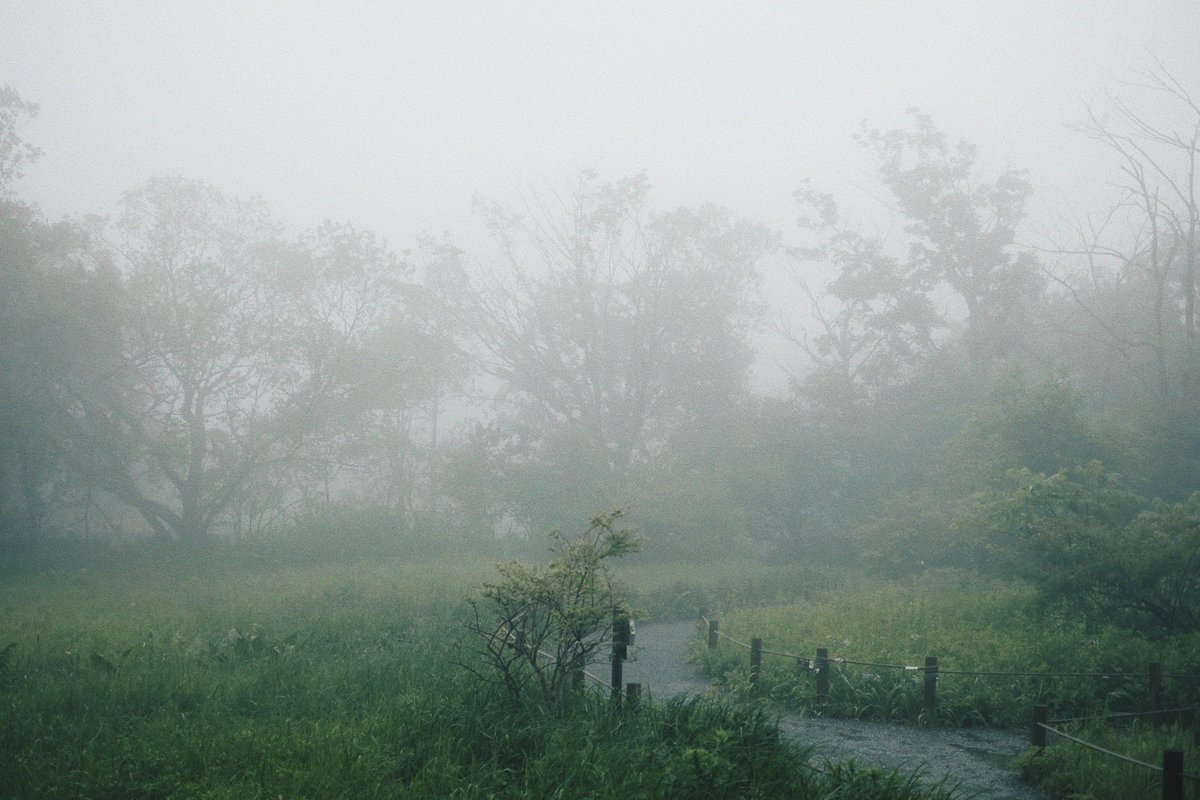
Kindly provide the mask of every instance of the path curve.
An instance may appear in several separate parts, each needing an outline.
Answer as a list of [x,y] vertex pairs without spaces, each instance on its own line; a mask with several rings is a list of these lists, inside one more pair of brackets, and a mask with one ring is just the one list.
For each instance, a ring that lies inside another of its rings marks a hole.
[[[780,729],[801,745],[813,748],[815,756],[838,760],[852,757],[863,765],[912,770],[920,768],[925,779],[933,782],[946,776],[948,785],[959,783],[964,796],[987,800],[1046,800],[1047,795],[1021,782],[1011,760],[1028,744],[1024,733],[992,729],[927,728],[815,717],[778,709]],[[681,694],[702,694],[711,688],[686,659],[687,647],[696,634],[695,622],[645,624],[638,627],[633,659],[625,665],[625,681],[639,682],[652,697],[664,699]]]

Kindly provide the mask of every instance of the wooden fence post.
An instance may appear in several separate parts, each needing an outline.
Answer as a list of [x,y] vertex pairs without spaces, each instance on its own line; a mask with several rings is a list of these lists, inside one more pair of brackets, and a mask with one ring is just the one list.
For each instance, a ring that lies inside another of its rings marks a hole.
[[1183,800],[1183,753],[1181,749],[1172,748],[1163,751],[1163,760],[1162,800]]
[[757,689],[758,687],[761,669],[762,646],[762,642],[761,638],[751,638],[750,661],[750,681],[752,688]]
[[816,656],[816,685],[817,701],[820,703],[827,702],[829,694],[829,673],[828,648],[818,648]]
[[709,621],[708,638],[708,645],[709,649],[716,649],[718,645],[719,625],[719,621],[714,619]]
[[1162,710],[1162,667],[1161,662],[1156,661],[1149,664],[1149,680],[1150,702],[1151,710],[1156,711]]
[[926,712],[931,715],[936,711],[937,697],[937,685],[939,669],[938,664],[938,658],[934,656],[927,656],[925,659],[924,678],[924,707]]
[[631,683],[626,684],[626,708],[631,711],[635,710],[640,706],[641,692],[642,687],[640,683]]
[[1046,730],[1043,726],[1046,722],[1048,718],[1048,710],[1047,706],[1039,705],[1033,708],[1031,736],[1031,741],[1032,745],[1040,749],[1044,748],[1046,744]]
[[610,683],[612,700],[619,705],[623,683],[623,662],[627,655],[628,620],[614,613],[612,630],[611,677]]

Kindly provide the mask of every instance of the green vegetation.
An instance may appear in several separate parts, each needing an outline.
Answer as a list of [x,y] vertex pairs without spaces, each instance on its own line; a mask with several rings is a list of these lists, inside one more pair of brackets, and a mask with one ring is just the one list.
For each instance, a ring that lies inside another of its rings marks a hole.
[[[769,654],[757,692],[827,714],[960,725],[1024,725],[1035,703],[1067,716],[1147,707],[1149,662],[1180,674],[1200,674],[1200,205],[1200,101],[1160,65],[1082,128],[1116,163],[1121,198],[1062,242],[1035,250],[1019,243],[1034,188],[1019,170],[990,171],[987,160],[915,110],[905,126],[858,133],[889,223],[850,222],[835,197],[802,186],[795,229],[775,232],[708,203],[656,211],[645,174],[608,182],[587,171],[569,189],[513,204],[478,202],[495,247],[469,254],[445,237],[400,250],[353,224],[323,223],[292,237],[264,206],[187,177],[152,178],[127,191],[111,221],[51,223],[14,181],[39,152],[19,132],[38,107],[0,85],[0,574],[13,574],[0,588],[0,796],[297,796],[599,794],[873,796],[855,785],[898,781],[843,766],[813,772],[757,714],[714,703],[651,705],[624,719],[574,687],[579,667],[603,657],[614,612],[631,607],[660,620],[720,609],[725,633],[811,659],[822,645],[838,659],[828,697],[817,698],[808,662]],[[632,506],[647,549],[617,572],[631,592],[618,598],[604,562],[632,541],[602,516],[582,542],[564,542],[547,568],[510,563],[488,584],[484,558],[529,554],[542,533],[603,508]],[[755,330],[766,310],[796,318],[790,390],[772,398],[753,394]],[[750,690],[746,651],[725,645],[697,655],[709,673],[741,694]],[[759,264],[789,263],[800,292],[782,307],[761,303]],[[1047,783],[1066,786],[1081,768],[1052,753],[1029,767]],[[938,704],[928,711],[922,690],[925,656],[940,658]],[[1195,703],[1197,682],[1168,677],[1164,702]],[[878,796],[916,796],[897,784]]]
[[[1044,787],[1055,797],[1065,796],[1090,800],[1126,800],[1139,797],[1157,797],[1161,779],[1160,774],[1142,766],[1131,764],[1068,741],[1055,744],[1051,736],[1051,744],[1043,750],[1029,749],[1019,758],[1018,763],[1026,777]],[[1100,720],[1081,725],[1060,725],[1064,732],[1147,764],[1162,766],[1162,754],[1165,749],[1178,748],[1184,751],[1185,772],[1195,773],[1195,766],[1200,760],[1200,751],[1195,738],[1195,720],[1190,728],[1176,724],[1161,727],[1140,720],[1122,731]],[[1185,780],[1185,797],[1193,797],[1188,791]]]
[[682,564],[642,560],[616,565],[614,572],[630,590],[632,607],[639,617],[657,621],[695,619],[699,609],[748,608],[795,602],[809,597],[815,592],[837,585],[839,581],[811,567],[794,563],[770,563],[745,558],[704,563]]
[[1023,469],[1009,473],[1016,489],[994,495],[981,507],[982,526],[987,532],[987,545],[998,557],[1007,572],[1024,577],[1038,587],[1044,600],[1092,623],[1111,623],[1167,634],[1200,631],[1200,494],[1194,494],[1184,503],[1151,502],[1124,489],[1118,476],[1106,472],[1094,461],[1068,475],[1064,469],[1048,477]]
[[[1093,626],[1042,609],[1033,590],[1009,584],[990,584],[961,572],[933,572],[908,582],[879,583],[852,582],[806,602],[775,607],[732,611],[720,617],[721,631],[744,642],[759,636],[767,649],[813,658],[817,647],[828,647],[831,657],[876,664],[919,667],[927,656],[938,656],[941,670],[1052,673],[1135,673],[1134,677],[1110,678],[941,675],[935,719],[929,719],[923,707],[923,672],[849,663],[834,665],[828,702],[818,705],[812,671],[798,670],[794,660],[765,655],[759,688],[776,699],[824,713],[866,719],[922,721],[961,725],[1027,725],[1033,705],[1048,705],[1052,716],[1073,716],[1103,710],[1142,710],[1148,708],[1148,663],[1161,660],[1165,673],[1200,675],[1200,638],[1193,634],[1154,640],[1136,631],[1111,625]],[[746,649],[724,640],[713,653],[698,641],[697,654],[705,672],[739,691],[749,691],[749,663]],[[1164,703],[1194,702],[1200,689],[1196,681],[1164,680]]]
[[47,798],[462,797],[775,797],[937,800],[951,795],[902,777],[850,765],[813,765],[760,711],[716,701],[646,703],[637,711],[615,715],[606,695],[586,693],[561,714],[548,714],[538,702],[513,703],[460,665],[472,655],[463,645],[468,608],[462,601],[491,571],[487,564],[414,563],[376,560],[352,565],[199,566],[163,561],[152,570],[80,571],[5,579],[0,589],[0,797]]
[[[582,684],[586,669],[604,657],[610,641],[628,645],[631,612],[623,590],[615,584],[608,560],[636,551],[639,542],[631,530],[615,527],[623,515],[620,510],[596,516],[582,535],[571,539],[556,531],[553,535],[553,556],[548,566],[511,562],[498,565],[499,579],[485,584],[480,598],[469,599],[473,617],[467,625],[479,655],[490,668],[478,676],[504,689],[515,702],[533,693],[546,707],[561,710],[574,691],[575,680]],[[624,623],[624,636],[619,638],[616,628],[618,616]]]

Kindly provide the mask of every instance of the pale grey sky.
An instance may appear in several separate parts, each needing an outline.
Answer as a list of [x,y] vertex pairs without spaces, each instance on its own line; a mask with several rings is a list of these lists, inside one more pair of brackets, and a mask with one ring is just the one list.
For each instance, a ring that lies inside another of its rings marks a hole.
[[1063,124],[1080,119],[1083,102],[1145,72],[1155,54],[1184,81],[1200,84],[1200,3],[1195,0],[810,0],[802,2],[341,2],[176,2],[4,0],[0,4],[0,79],[43,107],[26,136],[46,152],[19,188],[51,215],[112,210],[122,191],[152,175],[176,174],[207,179],[231,195],[259,195],[295,230],[331,217],[376,230],[402,250],[420,233],[449,230],[464,242],[472,241],[471,195],[477,192],[503,201],[592,167],[611,179],[646,169],[661,206],[714,202],[788,232],[795,214],[791,196],[803,178],[870,207],[871,168],[849,138],[863,118],[884,127],[902,123],[905,108],[918,106],[951,135],[975,142],[990,166],[1026,168],[1038,191],[1037,216],[1059,203],[1088,204],[1107,162]]

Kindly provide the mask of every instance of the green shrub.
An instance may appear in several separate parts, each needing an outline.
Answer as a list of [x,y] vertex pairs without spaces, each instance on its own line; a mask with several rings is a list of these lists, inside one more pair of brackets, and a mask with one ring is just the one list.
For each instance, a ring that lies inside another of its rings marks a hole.
[[1035,585],[1046,602],[1064,608],[1095,625],[1116,624],[1169,634],[1200,631],[1200,493],[1176,505],[1145,499],[1124,489],[1118,476],[1107,472],[1096,461],[1069,474],[1063,470],[1048,477],[1023,470],[1011,471],[1012,491],[984,496],[974,521],[987,532],[989,544],[1008,570]]
[[617,511],[596,516],[582,535],[572,540],[555,531],[553,556],[548,566],[510,562],[496,566],[501,579],[484,584],[479,596],[468,601],[473,612],[468,626],[471,644],[488,669],[475,673],[483,680],[501,686],[514,701],[531,692],[549,706],[560,709],[573,682],[589,666],[607,653],[606,645],[618,635],[614,629],[616,617],[627,621],[632,615],[624,592],[616,587],[607,561],[637,550],[638,541],[631,531],[615,527],[623,512]]

